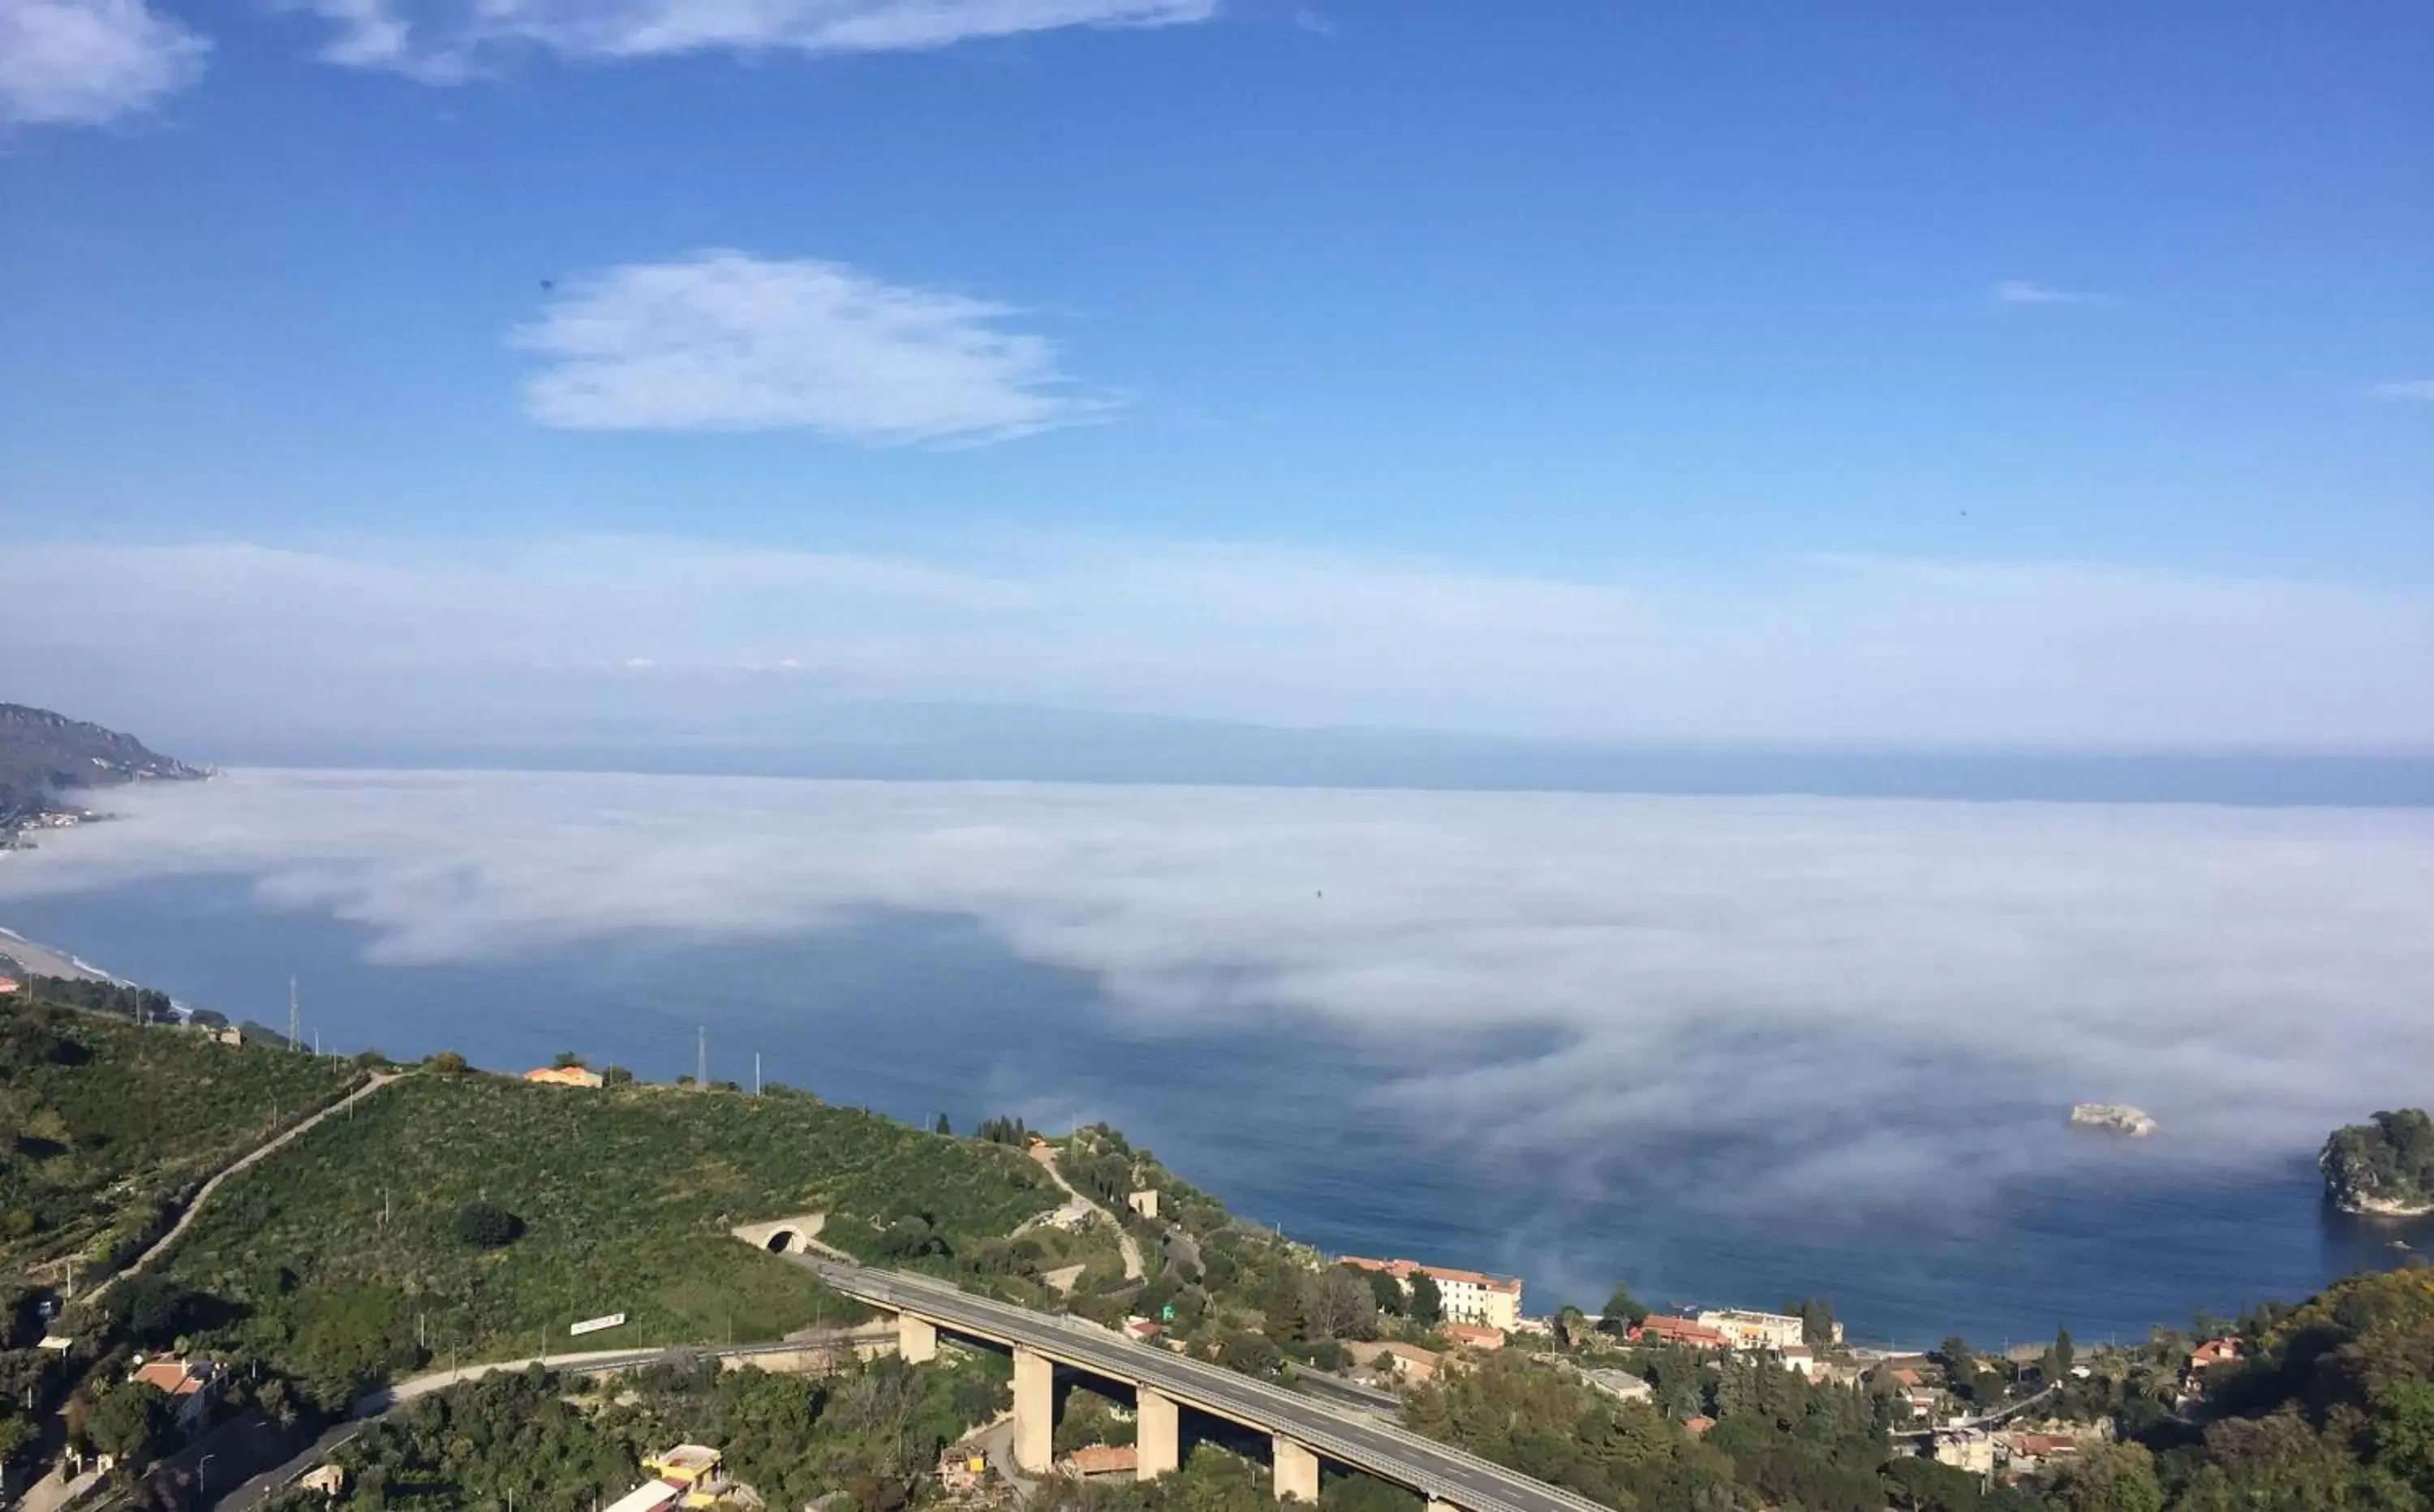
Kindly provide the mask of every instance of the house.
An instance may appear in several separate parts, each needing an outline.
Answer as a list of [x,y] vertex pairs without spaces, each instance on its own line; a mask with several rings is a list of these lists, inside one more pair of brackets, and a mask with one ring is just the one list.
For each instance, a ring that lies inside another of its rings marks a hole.
[[1413,1275],[1427,1275],[1438,1289],[1443,1318],[1450,1322],[1475,1324],[1510,1332],[1517,1326],[1522,1292],[1522,1281],[1457,1268],[1428,1266],[1405,1259],[1383,1260],[1346,1255],[1339,1263],[1362,1270],[1390,1274],[1408,1292]]
[[20,983],[13,977],[0,977],[0,995],[14,994],[20,991]]
[[1163,1332],[1162,1325],[1157,1321],[1143,1317],[1134,1317],[1126,1319],[1123,1331],[1126,1336],[1143,1342],[1154,1342]]
[[1918,1369],[1908,1368],[1895,1368],[1884,1373],[1895,1385],[1905,1390],[1915,1390],[1924,1384],[1924,1377]]
[[676,1506],[684,1497],[684,1488],[660,1480],[651,1479],[608,1506],[604,1512],[663,1512]]
[[1704,1437],[1715,1425],[1715,1419],[1703,1415],[1697,1415],[1684,1420],[1682,1426],[1685,1432],[1694,1437]]
[[1158,1204],[1159,1193],[1155,1189],[1133,1190],[1127,1197],[1127,1206],[1140,1216],[1154,1220],[1158,1217]]
[[643,1459],[643,1468],[656,1479],[677,1489],[685,1507],[706,1507],[713,1504],[729,1490],[731,1484],[721,1472],[721,1452],[700,1444],[684,1443]]
[[1704,1311],[1696,1317],[1699,1324],[1722,1334],[1736,1351],[1767,1350],[1780,1351],[1805,1343],[1806,1324],[1801,1317],[1739,1309]]
[[1778,1358],[1785,1368],[1810,1379],[1815,1379],[1819,1365],[1813,1351],[1805,1345],[1792,1345],[1777,1351]]
[[2193,1372],[2203,1371],[2218,1364],[2234,1363],[2241,1358],[2240,1341],[2236,1337],[2226,1336],[2203,1342],[2190,1351],[2186,1364],[2187,1368]]
[[1088,1479],[1116,1475],[1133,1475],[1137,1473],[1137,1449],[1133,1446],[1101,1446],[1080,1447],[1059,1461],[1057,1467],[1061,1473],[1082,1479]]
[[1445,1356],[1420,1347],[1397,1341],[1389,1341],[1378,1346],[1378,1356],[1397,1378],[1416,1384],[1428,1383],[1445,1365]]
[[128,1378],[153,1385],[166,1395],[175,1424],[188,1431],[200,1425],[207,1417],[215,1397],[219,1372],[209,1361],[188,1361],[168,1355],[146,1360],[137,1356],[137,1368]]
[[941,1453],[936,1471],[940,1488],[951,1496],[965,1496],[980,1490],[985,1484],[987,1468],[986,1459],[975,1444],[949,1445]]
[[319,1493],[334,1500],[345,1491],[348,1475],[343,1466],[333,1462],[324,1464],[302,1476],[295,1484],[300,1489]]
[[1599,1368],[1582,1372],[1582,1378],[1594,1388],[1619,1400],[1646,1402],[1653,1400],[1653,1387],[1647,1380],[1627,1371],[1611,1368]]
[[528,1082],[591,1088],[597,1088],[603,1085],[603,1076],[581,1065],[568,1065],[535,1068],[523,1074],[523,1079]]
[[1724,1350],[1730,1346],[1726,1335],[1693,1319],[1652,1314],[1628,1332],[1627,1337],[1633,1341],[1650,1344],[1666,1344],[1704,1350]]
[[1456,1347],[1484,1351],[1500,1350],[1507,1340],[1503,1330],[1483,1325],[1456,1322],[1444,1325],[1442,1331]]
[[1993,1436],[1981,1431],[1965,1430],[1960,1432],[1938,1434],[1933,1441],[1932,1457],[1938,1462],[1980,1477],[1993,1474],[1997,1461],[1997,1446]]
[[2005,1454],[2007,1470],[2018,1473],[2032,1473],[2055,1460],[2078,1453],[2083,1447],[2079,1440],[2064,1435],[2021,1432],[1995,1436]]

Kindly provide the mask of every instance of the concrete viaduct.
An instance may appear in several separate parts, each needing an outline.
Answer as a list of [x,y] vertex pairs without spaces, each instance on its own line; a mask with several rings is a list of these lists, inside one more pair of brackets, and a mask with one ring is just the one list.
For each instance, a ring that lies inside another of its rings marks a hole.
[[1416,1435],[1368,1414],[1340,1409],[1293,1391],[1126,1337],[1086,1320],[1042,1313],[971,1295],[932,1278],[852,1265],[804,1250],[799,1235],[770,1224],[771,1233],[757,1241],[814,1271],[832,1288],[895,1317],[903,1357],[917,1363],[934,1357],[941,1333],[1009,1349],[1014,1358],[1015,1460],[1025,1470],[1045,1471],[1051,1465],[1058,1367],[1133,1388],[1137,1401],[1138,1474],[1147,1480],[1179,1468],[1182,1409],[1188,1408],[1271,1437],[1275,1494],[1315,1504],[1322,1459],[1413,1488],[1428,1500],[1428,1512],[1611,1512],[1601,1504]]

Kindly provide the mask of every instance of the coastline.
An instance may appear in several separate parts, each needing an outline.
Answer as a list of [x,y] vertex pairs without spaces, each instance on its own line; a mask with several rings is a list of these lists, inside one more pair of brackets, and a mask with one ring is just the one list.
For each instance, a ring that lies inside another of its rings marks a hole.
[[26,972],[38,976],[108,981],[118,981],[113,976],[69,954],[56,950],[30,940],[4,926],[0,926],[0,954],[13,958]]

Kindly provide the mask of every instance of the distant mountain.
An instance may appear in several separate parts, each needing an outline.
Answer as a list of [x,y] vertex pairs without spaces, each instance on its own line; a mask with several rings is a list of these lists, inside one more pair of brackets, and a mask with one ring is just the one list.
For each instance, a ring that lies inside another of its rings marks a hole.
[[0,837],[47,811],[67,807],[72,791],[147,780],[194,780],[207,773],[152,751],[131,736],[40,708],[0,703]]

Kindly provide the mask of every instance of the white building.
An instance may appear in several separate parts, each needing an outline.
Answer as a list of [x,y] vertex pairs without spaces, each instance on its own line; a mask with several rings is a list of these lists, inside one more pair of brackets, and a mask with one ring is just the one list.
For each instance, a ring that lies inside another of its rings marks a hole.
[[1805,1344],[1805,1321],[1798,1317],[1738,1309],[1703,1311],[1696,1319],[1700,1324],[1724,1334],[1734,1349],[1784,1351]]
[[1426,1274],[1437,1286],[1444,1320],[1513,1332],[1519,1327],[1522,1283],[1517,1278],[1502,1278],[1469,1270],[1428,1266],[1403,1259],[1384,1260],[1347,1256],[1340,1264],[1363,1270],[1384,1272],[1402,1283],[1407,1295],[1413,1274]]

